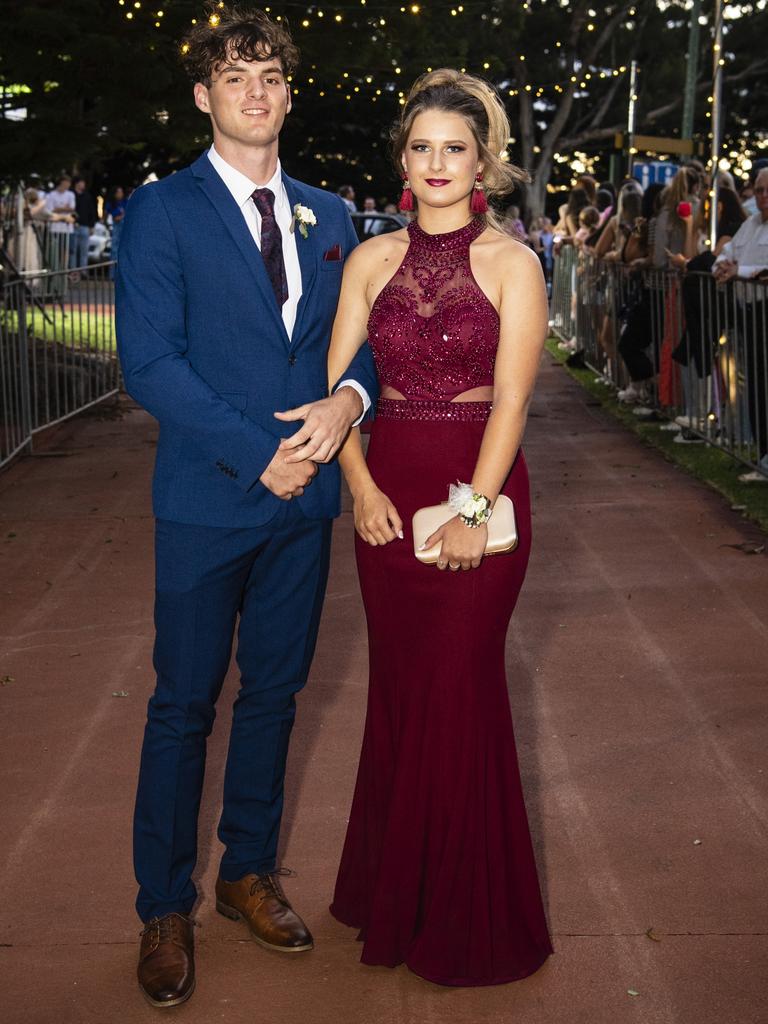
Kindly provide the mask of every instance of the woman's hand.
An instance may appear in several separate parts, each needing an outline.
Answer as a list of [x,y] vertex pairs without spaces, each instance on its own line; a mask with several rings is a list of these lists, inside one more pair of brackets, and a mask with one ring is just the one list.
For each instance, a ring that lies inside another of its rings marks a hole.
[[467,527],[457,515],[428,537],[424,545],[425,550],[442,541],[436,568],[443,570],[448,569],[455,571],[480,567],[488,538],[488,527],[484,524],[475,528]]
[[681,271],[685,270],[688,262],[684,254],[680,253],[674,253],[665,247],[665,254],[667,255],[670,265],[674,268]]
[[395,539],[403,539],[402,521],[396,509],[385,494],[373,485],[354,496],[353,510],[355,527],[361,538],[367,543],[373,546],[384,545]]

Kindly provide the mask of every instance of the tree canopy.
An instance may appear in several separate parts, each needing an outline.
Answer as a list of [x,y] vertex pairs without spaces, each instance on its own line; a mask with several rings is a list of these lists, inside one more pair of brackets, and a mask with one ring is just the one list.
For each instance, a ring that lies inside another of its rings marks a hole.
[[[303,60],[291,84],[295,98],[280,145],[287,167],[300,178],[331,188],[349,180],[360,191],[393,196],[398,185],[387,156],[387,135],[412,80],[429,68],[453,66],[486,76],[499,88],[513,123],[510,157],[533,172],[531,202],[541,209],[547,188],[569,185],[575,173],[589,169],[606,178],[614,134],[626,125],[630,61],[639,62],[637,130],[652,135],[680,135],[691,0],[476,0],[403,4],[373,0],[347,0],[330,4],[274,3],[264,6],[273,16],[288,20]],[[152,172],[161,176],[190,161],[208,142],[208,123],[192,104],[191,89],[178,64],[179,40],[192,21],[207,16],[199,0],[67,0],[66,4],[32,0],[21,5],[2,0],[3,33],[0,42],[0,174],[6,178],[76,169],[95,177],[99,184],[137,184]],[[768,116],[755,86],[768,71],[766,0],[726,4],[724,52],[724,158],[741,174],[762,149],[768,154]],[[694,134],[708,144],[713,0],[702,0]]]

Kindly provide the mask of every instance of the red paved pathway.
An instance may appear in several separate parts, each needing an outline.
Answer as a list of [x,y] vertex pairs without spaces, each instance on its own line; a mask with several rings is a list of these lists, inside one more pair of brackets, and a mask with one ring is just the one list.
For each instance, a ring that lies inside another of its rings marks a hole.
[[[167,1014],[186,1024],[336,1024],[757,1024],[768,1019],[768,902],[766,720],[768,661],[768,562],[732,547],[759,535],[714,495],[661,460],[593,408],[584,393],[546,358],[526,444],[536,497],[534,558],[508,643],[510,687],[529,808],[557,953],[535,977],[511,986],[482,990],[442,990],[407,973],[359,966],[354,936],[326,912],[342,840],[363,721],[366,679],[364,624],[351,553],[352,528],[348,513],[338,523],[330,588],[315,666],[301,703],[291,756],[283,859],[300,873],[288,890],[315,933],[317,949],[305,957],[281,958],[246,940],[242,927],[217,915],[210,904],[218,854],[215,825],[234,676],[229,676],[212,742],[202,817],[197,991],[191,1003]],[[81,418],[58,431],[47,456],[23,460],[0,477],[0,801],[0,1023],[5,1024],[142,1024],[160,1019],[142,1000],[133,979],[137,937],[130,855],[130,816],[145,703],[151,689],[151,525],[148,490],[155,429],[149,417],[134,408],[120,420]]]

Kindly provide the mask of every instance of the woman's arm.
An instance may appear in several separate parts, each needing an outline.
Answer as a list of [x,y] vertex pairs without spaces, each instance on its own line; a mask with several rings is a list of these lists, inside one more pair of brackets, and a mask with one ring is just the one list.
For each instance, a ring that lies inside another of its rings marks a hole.
[[495,501],[509,473],[520,446],[547,333],[548,315],[546,288],[539,262],[522,247],[505,260],[501,268],[500,340],[495,364],[493,409],[486,427],[472,482],[473,490]]
[[[546,288],[539,261],[531,251],[513,243],[514,251],[510,248],[497,263],[500,285],[500,337],[495,366],[493,408],[485,429],[471,484],[473,491],[495,502],[508,476],[520,446],[547,333],[548,315]],[[463,570],[480,566],[487,539],[487,526],[469,528],[456,516],[428,538],[425,546],[430,547],[442,539],[439,567],[460,565]]]
[[616,221],[615,217],[609,221],[597,242],[595,249],[595,257],[602,258],[612,249],[616,235]]
[[[372,267],[371,249],[380,247],[386,236],[377,236],[355,249],[345,263],[340,296],[333,328],[328,358],[329,387],[333,387],[366,340]],[[402,522],[396,510],[389,500],[376,486],[368,469],[363,451],[359,428],[353,427],[338,454],[339,463],[352,495],[355,526],[361,537],[368,543],[374,545],[385,544],[402,535]]]

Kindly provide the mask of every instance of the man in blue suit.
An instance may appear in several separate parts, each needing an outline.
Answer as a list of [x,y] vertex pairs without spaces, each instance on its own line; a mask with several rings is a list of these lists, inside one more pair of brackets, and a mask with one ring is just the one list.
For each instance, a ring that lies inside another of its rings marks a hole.
[[[149,703],[135,810],[134,849],[139,914],[144,922],[138,971],[142,992],[154,1007],[175,1006],[190,997],[195,983],[191,912],[197,895],[191,876],[196,862],[198,813],[203,782],[206,747],[239,616],[237,658],[242,682],[233,713],[218,835],[225,848],[216,887],[216,907],[229,918],[246,921],[256,941],[276,951],[311,950],[313,937],[282,891],[277,860],[285,765],[297,694],[306,680],[314,648],[327,574],[332,518],[339,513],[339,468],[330,461],[353,423],[363,415],[377,388],[372,359],[366,347],[329,397],[326,358],[345,257],[357,243],[349,216],[339,197],[294,181],[282,172],[278,158],[278,134],[292,102],[287,81],[299,56],[285,28],[260,11],[218,12],[187,35],[181,54],[194,82],[195,104],[211,118],[214,145],[189,168],[137,191],[130,202],[121,243],[117,287],[118,342],[127,391],[159,420],[160,430],[153,487],[156,522],[155,691]],[[301,435],[314,458],[295,462],[279,443],[299,426],[279,410],[298,409],[305,415]]]

